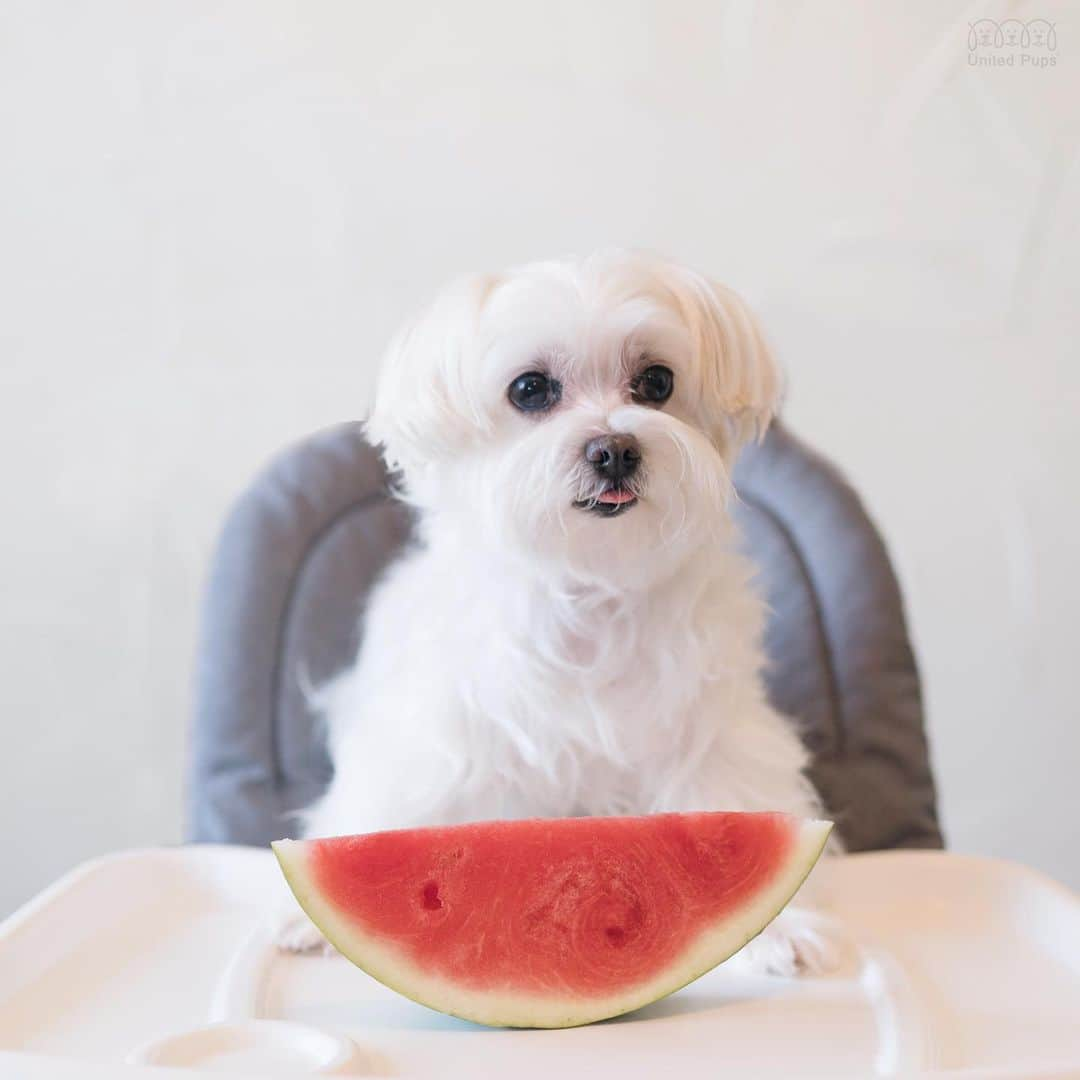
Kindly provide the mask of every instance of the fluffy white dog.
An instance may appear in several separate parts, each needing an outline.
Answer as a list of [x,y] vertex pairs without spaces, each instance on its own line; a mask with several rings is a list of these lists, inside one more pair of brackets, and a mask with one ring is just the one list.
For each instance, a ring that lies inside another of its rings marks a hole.
[[[820,804],[804,773],[806,753],[790,722],[769,707],[761,681],[763,609],[729,515],[732,465],[741,446],[767,427],[779,398],[779,375],[752,315],[734,293],[673,262],[640,254],[614,252],[466,278],[450,287],[392,343],[384,362],[367,431],[399,476],[400,495],[418,511],[418,539],[371,593],[358,662],[328,688],[324,699],[335,775],[327,793],[306,815],[307,836],[502,817],[629,814],[702,809],[781,810],[814,817]],[[806,918],[788,912],[743,953],[753,967],[787,973],[826,962],[821,940]],[[310,926],[289,939],[295,947],[310,944]]]

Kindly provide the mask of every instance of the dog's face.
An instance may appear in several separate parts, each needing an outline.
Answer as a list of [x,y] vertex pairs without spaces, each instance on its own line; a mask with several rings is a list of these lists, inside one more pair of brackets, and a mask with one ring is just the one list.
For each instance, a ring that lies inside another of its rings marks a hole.
[[534,264],[500,275],[472,277],[456,284],[394,342],[385,358],[368,431],[402,475],[404,492],[424,513],[430,536],[441,527],[468,528],[480,547],[497,548],[549,568],[554,563],[577,575],[624,585],[646,584],[674,570],[687,553],[724,525],[733,457],[742,443],[769,423],[779,393],[779,377],[754,321],[737,296],[676,264],[637,254],[613,253],[578,261]]
[[1011,47],[1020,44],[1024,35],[1024,24],[1016,19],[1008,19],[1000,23],[1000,30],[1003,37],[1004,44]]

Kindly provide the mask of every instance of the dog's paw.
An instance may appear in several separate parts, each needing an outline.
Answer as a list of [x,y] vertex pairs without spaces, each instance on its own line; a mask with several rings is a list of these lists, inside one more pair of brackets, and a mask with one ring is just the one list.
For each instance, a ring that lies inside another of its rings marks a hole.
[[334,949],[319,930],[305,914],[289,916],[276,929],[275,938],[279,951],[294,954],[321,955],[327,956],[335,953]]
[[825,975],[841,966],[842,950],[834,929],[830,927],[826,920],[805,911],[794,910],[783,913],[759,935],[751,941],[727,963],[749,973],[793,977],[799,975]]

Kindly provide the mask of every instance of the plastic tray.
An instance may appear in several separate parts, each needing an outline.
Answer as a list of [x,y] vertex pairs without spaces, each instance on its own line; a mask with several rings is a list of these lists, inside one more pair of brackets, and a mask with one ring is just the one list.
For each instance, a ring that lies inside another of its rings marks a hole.
[[279,906],[284,885],[270,853],[220,846],[121,853],[80,867],[0,926],[0,1076],[175,1076],[151,1065],[164,1062],[262,1077],[324,1071],[335,1075],[425,1077],[594,1075],[620,1077],[760,1075],[872,1076],[935,1072],[951,1075],[1080,1076],[1080,898],[1035,872],[1004,862],[939,853],[897,852],[842,857],[821,864],[830,906],[849,939],[844,967],[826,978],[750,978],[721,968],[665,1000],[620,1020],[564,1031],[490,1030],[438,1014],[394,994],[339,957],[296,957],[277,954],[267,930],[267,911]]

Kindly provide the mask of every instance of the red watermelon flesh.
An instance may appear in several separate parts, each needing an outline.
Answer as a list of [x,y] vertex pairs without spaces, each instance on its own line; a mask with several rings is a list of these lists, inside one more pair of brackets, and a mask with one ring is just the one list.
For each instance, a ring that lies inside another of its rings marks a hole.
[[723,961],[761,931],[788,902],[819,857],[832,825],[778,814],[693,813],[624,817],[500,821],[306,841],[280,841],[272,845],[297,899],[328,940],[350,960],[390,987],[433,1008],[487,1024],[535,1027],[570,1026],[616,1015],[665,996]]

